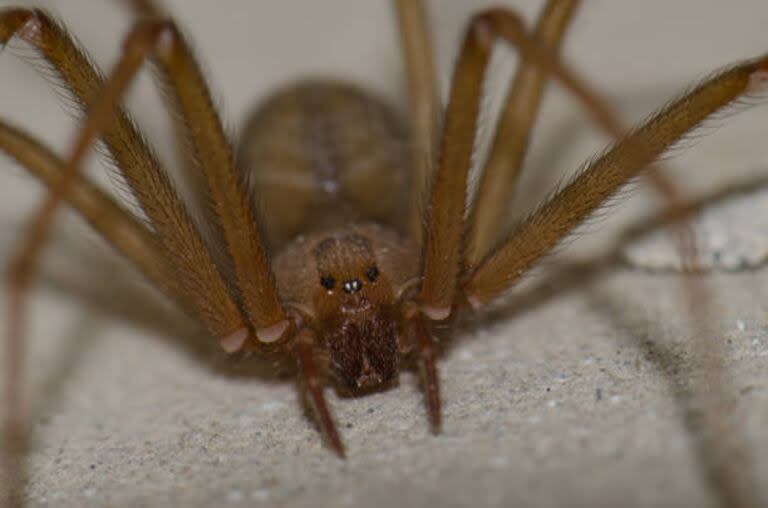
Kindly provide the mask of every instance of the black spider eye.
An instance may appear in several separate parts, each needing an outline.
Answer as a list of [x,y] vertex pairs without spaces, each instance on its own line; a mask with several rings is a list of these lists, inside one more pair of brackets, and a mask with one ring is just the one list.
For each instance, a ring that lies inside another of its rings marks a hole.
[[329,276],[323,276],[325,277],[321,277],[320,282],[322,286],[326,289],[330,291],[331,290],[335,287],[336,282],[334,278]]
[[375,266],[371,266],[365,273],[365,274],[367,278],[370,282],[375,282],[379,275],[379,269]]

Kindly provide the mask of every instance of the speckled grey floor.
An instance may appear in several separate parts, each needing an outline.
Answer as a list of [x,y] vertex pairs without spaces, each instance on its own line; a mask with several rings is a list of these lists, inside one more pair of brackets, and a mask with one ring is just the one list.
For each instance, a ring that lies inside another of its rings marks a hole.
[[[757,506],[768,503],[768,313],[768,269],[709,275],[691,281],[672,273],[649,273],[605,258],[625,227],[652,208],[653,201],[642,190],[590,233],[582,235],[516,292],[511,303],[486,317],[462,322],[441,357],[445,428],[439,437],[429,434],[417,376],[406,370],[397,388],[356,399],[329,397],[348,449],[348,460],[340,461],[324,448],[310,419],[303,413],[293,381],[253,359],[229,359],[188,323],[136,283],[132,274],[70,217],[62,220],[31,302],[27,398],[32,416],[33,442],[25,466],[2,469],[0,495],[19,487],[28,506],[585,506],[728,506],[745,499]],[[397,61],[386,3],[346,1],[298,8],[276,3],[230,2],[224,14],[207,2],[183,2],[182,18],[196,38],[229,116],[234,122],[266,87],[302,72],[351,75],[393,98],[398,95]],[[588,1],[572,33],[569,58],[599,80],[630,118],[641,116],[692,80],[725,63],[768,50],[764,28],[768,7],[763,1],[725,3],[698,1],[628,3]],[[758,140],[768,124],[768,107],[727,120],[674,163],[675,173],[695,195],[768,174],[768,146]],[[542,195],[558,171],[571,169],[605,141],[588,130],[579,110],[556,93],[548,103],[535,141],[525,183],[532,201]],[[6,52],[0,56],[0,114],[29,127],[62,149],[73,125],[58,110],[44,82]],[[52,3],[101,62],[111,61],[126,19],[108,3]],[[5,260],[23,219],[39,197],[37,185],[3,159],[0,164],[0,260]],[[445,75],[463,18],[481,2],[437,2],[436,24]],[[132,102],[155,139],[164,131],[163,114],[153,114],[155,99],[143,84]],[[520,2],[525,13],[535,12],[539,1]],[[499,57],[498,84],[510,63]],[[687,312],[692,294],[697,314]]]

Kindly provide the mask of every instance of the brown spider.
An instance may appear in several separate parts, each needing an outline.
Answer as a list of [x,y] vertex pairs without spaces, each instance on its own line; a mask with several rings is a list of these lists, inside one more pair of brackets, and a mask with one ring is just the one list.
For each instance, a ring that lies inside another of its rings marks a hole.
[[[344,449],[323,396],[323,382],[333,376],[342,388],[358,393],[388,384],[397,375],[400,356],[414,351],[421,366],[432,428],[440,430],[440,401],[431,322],[447,320],[462,308],[480,309],[504,294],[520,277],[625,184],[709,116],[746,95],[764,88],[768,75],[768,57],[740,63],[707,80],[627,134],[603,100],[556,55],[578,1],[550,0],[530,34],[512,11],[498,8],[479,13],[469,22],[452,79],[448,103],[442,119],[423,7],[415,0],[396,1],[410,93],[410,137],[382,101],[350,85],[325,81],[303,82],[275,93],[249,120],[235,160],[195,58],[174,22],[151,0],[130,2],[140,17],[126,39],[123,56],[105,80],[61,26],[40,10],[13,8],[0,9],[0,44],[16,36],[30,44],[50,63],[87,114],[80,135],[66,162],[17,128],[0,121],[0,148],[52,188],[9,270],[10,321],[7,387],[12,428],[19,425],[20,409],[22,299],[58,203],[65,200],[179,306],[198,319],[226,351],[292,355],[319,425],[330,446],[341,456]],[[619,140],[507,235],[504,211],[510,200],[544,85],[551,75],[582,101],[600,124]],[[119,103],[136,72],[148,58],[156,67],[191,145],[201,181],[212,208],[211,227],[224,252],[208,244],[153,153]],[[512,85],[480,183],[477,204],[466,214],[467,182],[483,83],[491,49],[498,39],[519,49],[524,61]],[[96,139],[101,139],[150,222],[147,226],[79,174],[82,160]],[[674,204],[679,194],[658,169],[646,173]]]

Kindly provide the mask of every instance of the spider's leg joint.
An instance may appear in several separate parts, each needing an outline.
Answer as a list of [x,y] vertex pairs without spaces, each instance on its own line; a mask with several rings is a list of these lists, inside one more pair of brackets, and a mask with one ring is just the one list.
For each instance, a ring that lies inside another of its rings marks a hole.
[[33,44],[40,39],[42,31],[42,22],[37,11],[31,11],[29,14],[27,19],[17,32],[17,35],[24,40]]
[[241,328],[220,340],[221,347],[228,353],[234,353],[239,351],[247,340],[249,334],[247,328]]
[[750,75],[748,87],[748,93],[763,93],[768,91],[768,56],[766,56],[758,63],[755,71]]
[[440,321],[446,319],[450,316],[451,312],[451,307],[449,306],[442,307],[438,306],[426,305],[421,305],[421,311],[431,320],[436,321]]
[[466,298],[472,309],[476,311],[482,307],[483,303],[477,296],[467,294]]
[[479,15],[472,20],[471,27],[474,36],[485,46],[492,46],[494,39],[494,28],[492,18],[492,16],[490,12]]
[[282,338],[286,331],[290,326],[290,322],[288,319],[284,319],[266,327],[256,329],[256,335],[259,341],[266,343],[272,343],[277,341]]
[[165,58],[169,58],[174,52],[177,38],[177,35],[170,21],[164,24],[164,25],[156,43],[156,50],[158,54]]

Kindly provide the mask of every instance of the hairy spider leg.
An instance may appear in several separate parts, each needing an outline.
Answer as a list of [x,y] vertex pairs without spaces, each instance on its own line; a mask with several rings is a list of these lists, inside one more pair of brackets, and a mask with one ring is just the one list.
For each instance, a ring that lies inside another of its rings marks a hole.
[[[466,267],[476,266],[483,256],[503,238],[509,227],[508,220],[509,207],[517,187],[534,122],[538,113],[544,87],[549,76],[554,77],[586,110],[596,123],[611,137],[618,140],[629,130],[607,99],[559,57],[558,50],[580,4],[579,0],[550,0],[543,9],[532,33],[528,35],[521,33],[514,37],[510,34],[502,35],[508,43],[519,49],[521,42],[528,39],[529,58],[522,58],[508,93],[487,159],[481,172],[477,195],[469,220],[470,227],[465,262]],[[667,217],[670,222],[677,222],[679,226],[677,230],[680,254],[687,266],[695,266],[696,252],[695,236],[682,211],[683,194],[666,169],[658,163],[646,172],[654,189],[665,200]],[[509,15],[518,17],[521,22],[507,24],[509,30],[523,28],[522,18],[512,11],[504,9]],[[555,73],[548,73],[547,69],[556,69]]]
[[[166,274],[163,286],[170,287],[170,280],[177,281],[185,297],[183,303],[191,304],[214,335],[226,336],[245,327],[244,318],[212,261],[188,214],[155,156],[127,115],[119,108],[102,136],[107,148],[153,226],[158,242],[166,253],[185,252],[185,256],[172,255],[166,257],[173,262],[173,274]],[[60,25],[54,22],[42,11],[25,9],[1,9],[0,14],[0,42],[6,42],[15,34],[32,45],[56,69],[82,110],[102,91],[103,77]],[[15,366],[9,373],[9,386],[20,384],[22,357],[22,295],[32,270],[23,266],[9,271],[9,294],[10,310],[8,348],[12,353],[8,361]],[[56,202],[69,193],[66,186],[46,199],[45,209],[50,209],[49,200]],[[70,164],[70,171],[77,175],[78,166]],[[20,410],[10,409],[8,417],[12,414],[21,415]],[[35,240],[31,243],[36,250],[41,240]],[[59,178],[59,187],[66,178]],[[35,233],[37,239],[46,236]],[[186,277],[179,277],[177,273],[185,273]]]
[[489,254],[461,285],[469,303],[476,309],[488,303],[506,291],[529,269],[607,200],[620,188],[684,136],[697,127],[710,116],[745,96],[763,91],[768,87],[768,55],[753,60],[740,63],[706,80],[697,87],[661,110],[615,144],[599,158],[589,163],[570,182],[523,222],[510,236],[506,242]]
[[408,90],[409,114],[408,113],[411,162],[411,179],[409,192],[408,225],[408,233],[415,245],[421,245],[424,226],[424,200],[432,174],[438,139],[442,106],[439,96],[433,51],[431,46],[430,31],[427,26],[427,14],[422,1],[413,0],[394,0],[394,8],[396,12]]
[[327,404],[323,391],[323,382],[315,358],[314,346],[316,339],[315,333],[309,328],[303,328],[298,333],[295,344],[300,372],[300,378],[304,385],[315,419],[326,441],[339,457],[344,458],[345,454],[344,447]]

